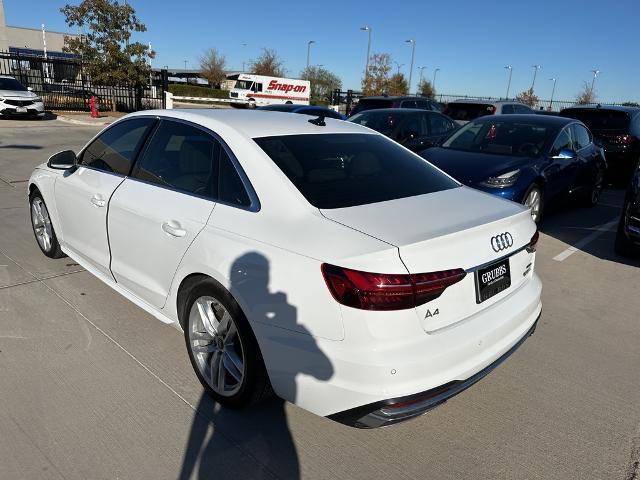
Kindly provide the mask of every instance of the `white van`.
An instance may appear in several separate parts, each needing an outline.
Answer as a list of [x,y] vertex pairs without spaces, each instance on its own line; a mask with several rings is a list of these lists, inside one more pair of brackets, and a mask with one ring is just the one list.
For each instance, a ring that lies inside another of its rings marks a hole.
[[310,82],[306,80],[293,79],[249,74],[240,74],[234,86],[230,92],[230,98],[233,104],[244,105],[254,109],[257,106],[276,104],[292,104],[309,105],[310,87]]

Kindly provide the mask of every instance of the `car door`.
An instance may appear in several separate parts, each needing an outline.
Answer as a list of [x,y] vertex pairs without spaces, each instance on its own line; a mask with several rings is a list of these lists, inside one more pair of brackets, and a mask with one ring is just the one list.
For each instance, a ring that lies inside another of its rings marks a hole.
[[107,204],[113,193],[129,173],[132,163],[156,120],[152,118],[134,118],[116,123],[100,134],[79,154],[77,167],[57,179],[54,188],[54,197],[59,213],[62,242],[66,250],[87,268],[111,278],[109,267],[110,257],[107,233]]
[[156,308],[163,308],[175,272],[185,252],[205,225],[215,205],[217,178],[217,157],[221,144],[211,133],[197,126],[183,122],[170,120],[162,120],[135,165],[131,176],[124,180],[113,196],[109,204],[108,230],[111,249],[111,270],[116,281],[130,292]]
[[590,132],[581,124],[576,123],[571,125],[572,135],[574,142],[574,148],[577,154],[576,163],[576,173],[575,182],[572,189],[592,188],[599,167],[597,163],[599,153],[593,143]]
[[548,199],[569,192],[574,183],[577,170],[577,157],[572,159],[556,158],[561,151],[565,150],[575,153],[571,126],[570,125],[563,128],[557,136],[550,151],[549,156],[543,169],[544,176],[546,180],[545,194]]

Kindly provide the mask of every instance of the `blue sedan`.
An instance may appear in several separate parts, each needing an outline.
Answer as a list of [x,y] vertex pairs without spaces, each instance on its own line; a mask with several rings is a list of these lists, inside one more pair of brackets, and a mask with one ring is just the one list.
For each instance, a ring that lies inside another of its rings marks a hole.
[[564,201],[570,196],[578,198],[584,206],[593,206],[597,203],[602,189],[606,163],[602,148],[593,142],[593,138],[587,127],[581,122],[567,118],[533,115],[499,115],[487,117],[482,117],[468,123],[438,147],[425,150],[420,155],[464,184],[530,207],[532,216],[537,223],[541,221],[545,207],[551,203]]

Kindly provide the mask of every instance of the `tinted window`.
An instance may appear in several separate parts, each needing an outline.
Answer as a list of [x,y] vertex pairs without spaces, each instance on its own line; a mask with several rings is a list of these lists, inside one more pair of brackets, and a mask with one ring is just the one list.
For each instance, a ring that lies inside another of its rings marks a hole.
[[415,155],[407,151],[396,143],[382,136],[366,134],[311,134],[256,138],[256,142],[276,164],[312,205],[318,208],[340,208],[385,201],[429,193],[457,187],[458,184]]
[[552,148],[551,155],[556,155],[562,150],[573,150],[573,144],[571,136],[568,127],[565,127],[560,133],[556,139],[554,143]]
[[214,189],[216,184],[214,160],[220,145],[212,136],[201,130],[192,126],[176,122],[162,121],[137,165],[134,177],[156,184],[172,188],[181,191],[211,198],[216,198]]
[[[554,128],[524,121],[506,120],[511,117],[496,117],[496,120],[478,120],[468,123],[443,143],[442,147],[472,152],[497,154],[524,157],[538,157],[548,143]],[[505,120],[497,120],[501,118]]]
[[514,106],[512,105],[503,105],[502,108],[502,114],[514,114],[515,112]]
[[453,124],[449,119],[442,115],[436,114],[429,114],[430,125],[430,129],[431,135],[441,135],[446,133],[456,127]]
[[422,109],[429,110],[433,110],[433,109],[430,103],[426,101],[418,100],[416,103],[417,108]]
[[574,144],[575,150],[579,150],[588,146],[591,144],[591,138],[589,132],[581,125],[576,124],[572,126],[572,132],[574,140]]
[[412,109],[418,108],[415,100],[406,100],[401,103],[401,108],[414,108]]
[[390,135],[395,130],[405,117],[407,114],[411,114],[411,112],[400,112],[383,109],[380,110],[369,111],[357,114],[349,118],[349,121],[368,127],[386,135]]
[[368,99],[360,99],[357,104],[353,109],[351,113],[353,116],[353,114],[367,110],[385,108],[391,108],[393,105],[393,101],[386,99]]
[[147,133],[155,121],[154,119],[141,118],[128,120],[118,123],[108,129],[92,142],[84,151],[80,163],[83,165],[104,171],[117,173],[123,175],[128,175],[134,158],[143,143]]
[[28,91],[20,82],[13,78],[0,78],[0,90],[21,91]]
[[515,114],[529,114],[533,113],[532,109],[524,105],[519,105],[518,104],[514,105]]
[[402,123],[397,136],[397,140],[401,141],[405,141],[412,138],[423,137],[429,135],[425,115],[414,114],[407,117]]
[[219,172],[218,195],[220,200],[229,204],[248,207],[251,203],[248,195],[240,176],[224,148],[220,148],[220,155]]
[[465,121],[469,121],[482,116],[494,114],[496,110],[495,106],[488,104],[454,102],[448,104],[443,113],[455,120]]
[[600,109],[573,108],[569,109],[565,109],[560,112],[561,116],[580,120],[592,130],[628,130],[630,122],[630,117],[626,112],[614,110]]

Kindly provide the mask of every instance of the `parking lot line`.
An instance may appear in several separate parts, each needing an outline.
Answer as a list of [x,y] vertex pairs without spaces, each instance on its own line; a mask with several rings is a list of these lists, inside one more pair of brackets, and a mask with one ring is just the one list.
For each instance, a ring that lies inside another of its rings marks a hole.
[[580,240],[573,245],[554,257],[553,260],[560,262],[564,261],[567,258],[608,231],[613,227],[617,225],[619,218],[617,217],[610,221],[595,228],[593,232]]

